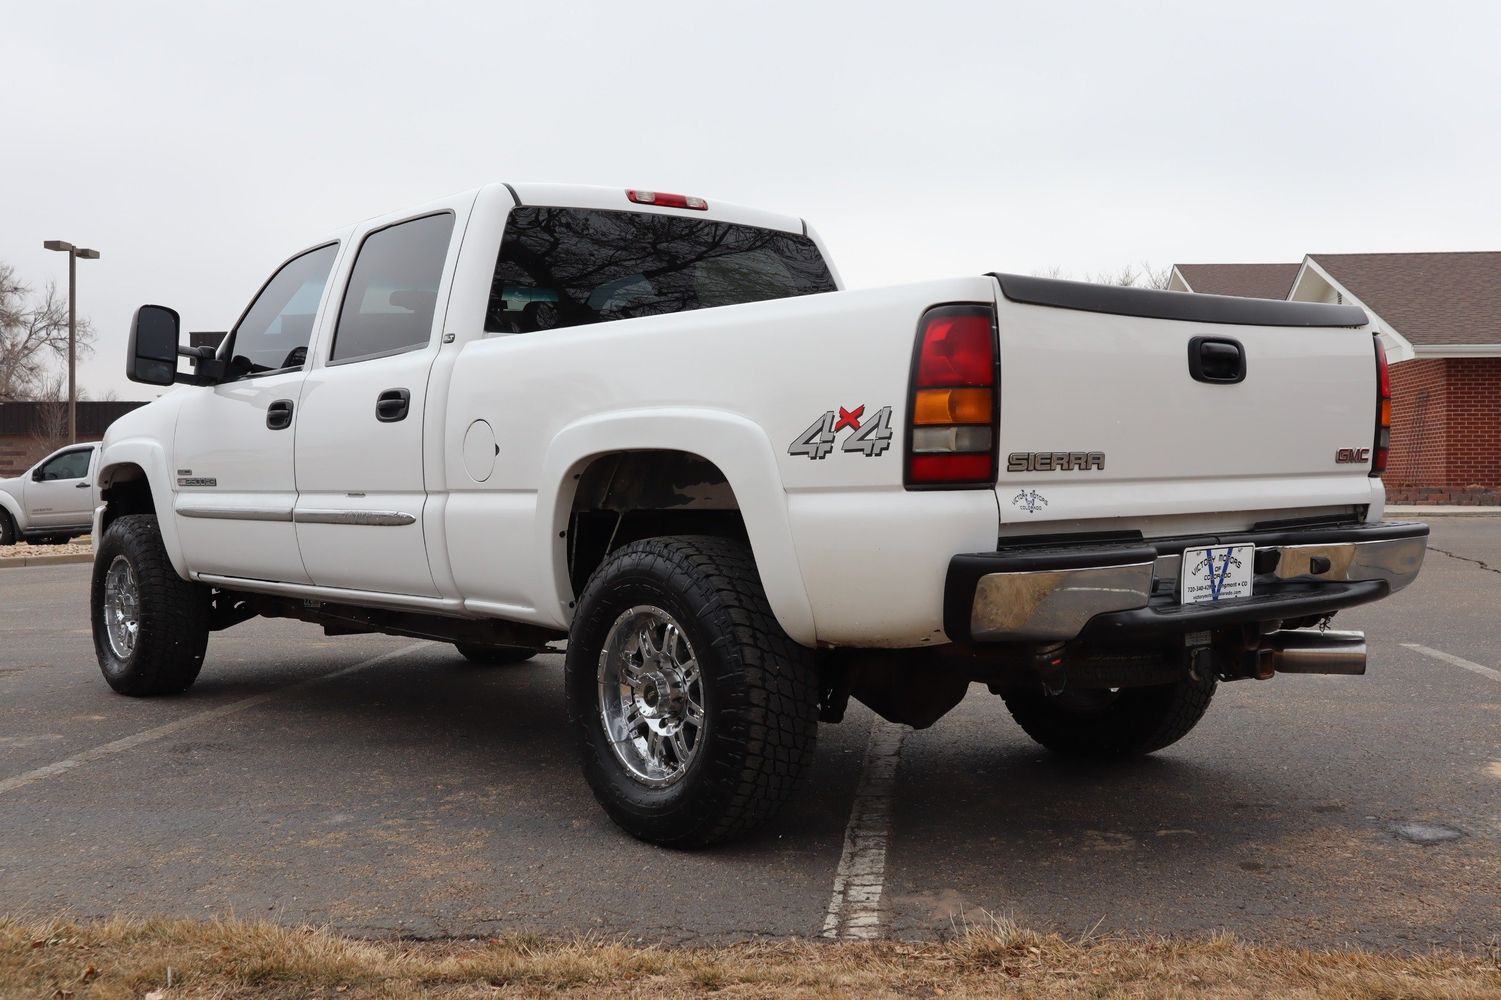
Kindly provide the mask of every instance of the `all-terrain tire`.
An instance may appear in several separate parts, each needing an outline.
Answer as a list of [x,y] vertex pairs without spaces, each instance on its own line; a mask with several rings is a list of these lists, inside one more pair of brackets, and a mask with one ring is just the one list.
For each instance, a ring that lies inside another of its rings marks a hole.
[[492,645],[464,642],[453,643],[459,653],[472,663],[492,666],[516,664],[529,660],[541,651],[534,648]]
[[[786,636],[771,611],[749,550],[742,543],[715,537],[658,537],[631,543],[611,554],[592,576],[580,597],[567,648],[565,671],[566,700],[580,749],[585,775],[598,801],[618,825],[641,840],[676,848],[700,847],[740,835],[773,815],[786,800],[813,757],[817,734],[818,684],[814,653]],[[652,787],[633,774],[617,756],[602,718],[600,669],[605,641],[623,614],[642,605],[663,610],[675,620],[692,649],[701,677],[704,723],[693,754],[681,776],[665,787]]]
[[1038,690],[1017,690],[1003,696],[1012,717],[1033,740],[1052,751],[1065,755],[1100,758],[1123,758],[1148,754],[1171,745],[1191,731],[1207,711],[1218,683],[1213,675],[1201,679],[1187,672],[1174,684],[1104,691],[1084,690],[1051,695]]
[[15,525],[8,512],[0,508],[0,546],[12,546],[18,541],[18,533]]
[[[90,597],[91,619],[96,656],[105,679],[117,693],[139,697],[174,694],[184,691],[194,683],[203,664],[209,632],[210,590],[179,577],[168,560],[154,515],[132,515],[118,516],[104,532],[95,558]],[[106,579],[117,560],[124,560],[135,583],[136,637],[128,650],[117,650],[106,625]]]

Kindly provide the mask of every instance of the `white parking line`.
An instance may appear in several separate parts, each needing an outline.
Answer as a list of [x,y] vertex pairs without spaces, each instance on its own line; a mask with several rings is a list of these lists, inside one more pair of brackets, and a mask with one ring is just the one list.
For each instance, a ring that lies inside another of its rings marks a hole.
[[1401,643],[1404,647],[1417,651],[1430,657],[1470,671],[1495,681],[1501,682],[1501,671],[1437,650],[1416,643]]
[[281,688],[204,711],[102,745],[73,756],[0,781],[0,795],[57,775],[66,773],[81,766],[143,745],[180,731],[231,715],[320,683],[349,675],[410,652],[427,644],[419,642],[369,658],[347,667]]
[[890,823],[890,799],[906,729],[877,717],[873,722],[847,829],[844,844],[822,933],[825,938],[874,939],[881,933],[879,904],[884,890],[885,865]]

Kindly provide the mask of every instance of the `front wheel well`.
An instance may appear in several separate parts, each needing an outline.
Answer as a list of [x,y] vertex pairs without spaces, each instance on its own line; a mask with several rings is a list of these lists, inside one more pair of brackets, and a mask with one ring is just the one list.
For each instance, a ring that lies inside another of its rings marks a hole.
[[712,461],[688,452],[665,450],[618,451],[596,456],[575,472],[576,486],[563,541],[572,592],[576,598],[610,552],[634,541],[672,535],[705,535],[749,542],[739,504],[725,474]]
[[149,480],[144,470],[139,465],[126,464],[111,467],[100,475],[101,495],[105,508],[100,530],[107,528],[111,522],[122,515],[133,514],[155,515],[156,510]]

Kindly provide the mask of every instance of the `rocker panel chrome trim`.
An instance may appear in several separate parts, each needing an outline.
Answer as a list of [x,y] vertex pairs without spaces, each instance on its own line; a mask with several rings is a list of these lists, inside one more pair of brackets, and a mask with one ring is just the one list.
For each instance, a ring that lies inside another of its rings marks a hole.
[[212,519],[281,522],[290,522],[293,518],[291,509],[279,509],[180,505],[176,509],[176,513],[184,517],[198,519]]
[[376,526],[404,526],[414,524],[418,518],[411,514],[397,511],[341,510],[333,509],[299,509],[294,512],[293,519],[296,523],[311,524],[330,524]]

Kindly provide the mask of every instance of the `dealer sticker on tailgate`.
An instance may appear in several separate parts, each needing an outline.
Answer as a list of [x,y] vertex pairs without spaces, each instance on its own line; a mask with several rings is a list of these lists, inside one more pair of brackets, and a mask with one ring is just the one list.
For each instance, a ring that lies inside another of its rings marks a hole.
[[1188,549],[1183,552],[1180,588],[1180,602],[1184,604],[1208,603],[1251,596],[1253,581],[1254,545],[1231,545]]

